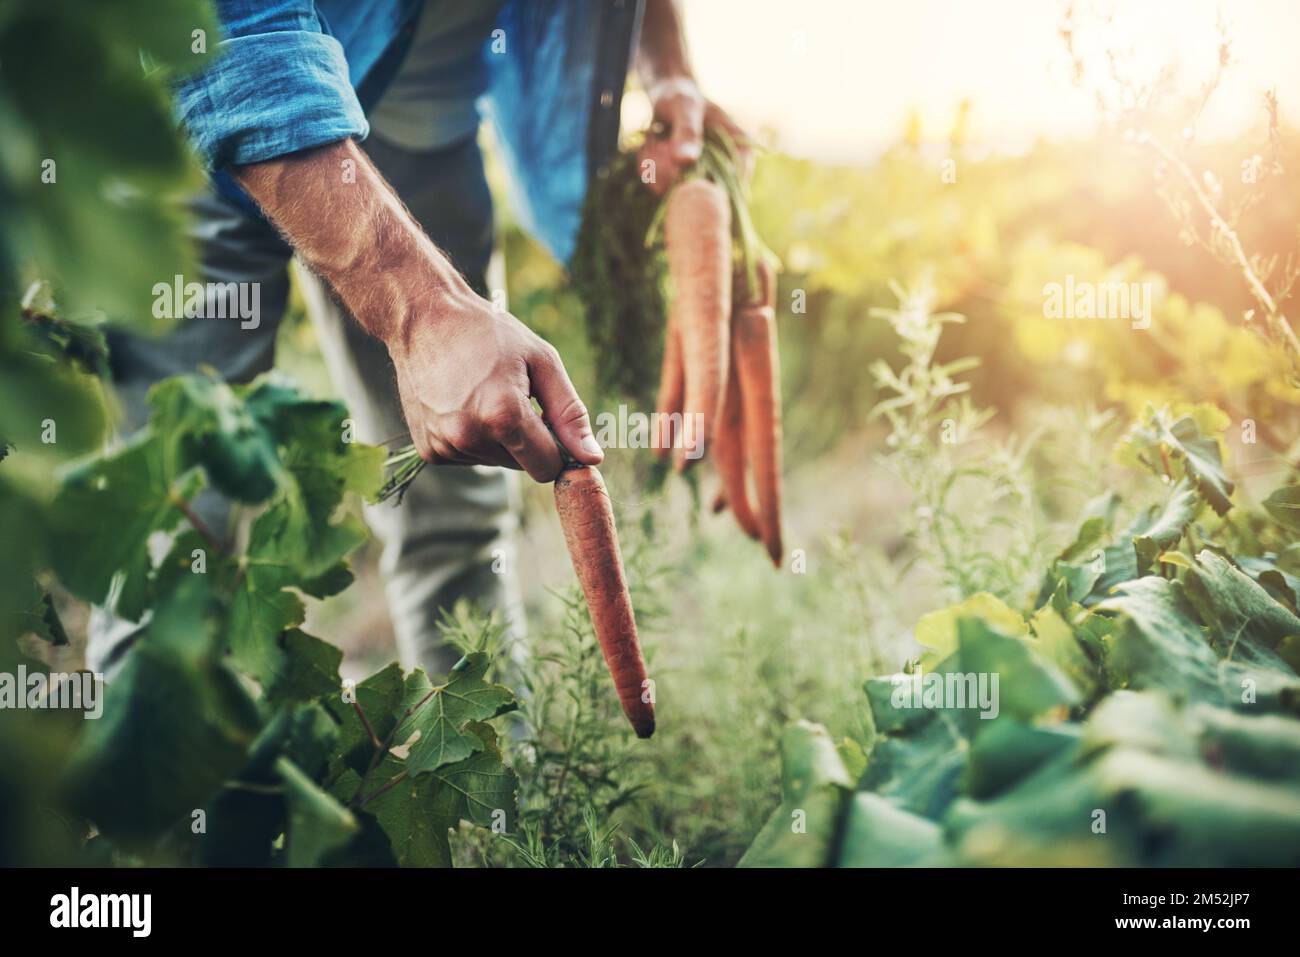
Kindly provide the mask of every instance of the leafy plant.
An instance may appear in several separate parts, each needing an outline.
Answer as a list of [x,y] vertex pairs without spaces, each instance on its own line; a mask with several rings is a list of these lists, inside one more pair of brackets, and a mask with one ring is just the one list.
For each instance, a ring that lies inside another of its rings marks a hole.
[[[355,686],[341,681],[339,649],[300,630],[305,612],[302,596],[334,595],[353,580],[346,557],[366,536],[343,502],[346,492],[374,495],[382,479],[384,450],[350,442],[347,412],[339,403],[308,399],[275,375],[235,388],[207,375],[167,379],[152,390],[150,425],[124,445],[68,468],[48,510],[53,568],[64,585],[87,602],[115,598],[118,613],[140,623],[141,632],[105,691],[103,718],[87,723],[71,751],[47,769],[63,798],[54,802],[69,825],[67,854],[74,859],[93,826],[89,847],[121,857],[217,864],[306,866],[351,863],[445,866],[452,862],[448,832],[462,820],[503,833],[516,827],[515,777],[505,766],[492,720],[518,706],[510,690],[485,680],[489,656],[471,653],[441,683],[392,665]],[[207,528],[193,509],[195,495],[208,483],[256,512],[232,521],[235,532]]]
[[[863,688],[875,736],[865,751],[848,741],[837,747],[823,728],[803,722],[791,726],[782,742],[783,800],[741,861],[742,865],[883,866],[970,864],[1099,865],[1294,865],[1300,861],[1300,805],[1294,772],[1300,752],[1300,622],[1297,613],[1289,503],[1296,488],[1283,488],[1268,499],[1275,523],[1224,521],[1233,504],[1219,434],[1228,422],[1221,412],[1205,407],[1149,410],[1117,447],[1118,460],[1150,469],[1163,485],[1163,495],[1119,532],[1117,495],[1089,503],[1073,540],[1050,565],[1035,603],[1023,613],[986,591],[920,619],[915,632],[925,652],[897,675],[868,678]],[[905,427],[952,386],[915,386],[913,376],[893,382],[896,392],[914,397],[889,409]],[[926,324],[912,322],[915,338],[904,352],[926,356]],[[996,683],[988,700],[953,695],[957,687],[975,694],[973,680]]]

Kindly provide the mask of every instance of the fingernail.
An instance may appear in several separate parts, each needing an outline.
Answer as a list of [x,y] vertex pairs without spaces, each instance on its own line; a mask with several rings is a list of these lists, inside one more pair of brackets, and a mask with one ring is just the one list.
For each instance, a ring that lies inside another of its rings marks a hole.
[[589,455],[598,456],[602,456],[604,452],[591,434],[584,434],[580,441],[580,445],[583,451]]

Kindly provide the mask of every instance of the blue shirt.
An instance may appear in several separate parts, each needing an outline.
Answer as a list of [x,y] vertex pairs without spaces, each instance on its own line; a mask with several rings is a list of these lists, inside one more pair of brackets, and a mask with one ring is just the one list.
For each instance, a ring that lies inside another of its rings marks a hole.
[[[223,193],[237,188],[222,168],[259,161],[369,133],[366,110],[375,104],[400,65],[412,38],[422,0],[215,0],[224,33],[216,59],[206,70],[177,84],[177,115]],[[483,106],[510,181],[511,204],[520,222],[564,262],[571,256],[587,185],[617,146],[619,106],[641,12],[639,0],[508,0],[496,20],[505,51],[490,38],[482,51],[490,78]]]

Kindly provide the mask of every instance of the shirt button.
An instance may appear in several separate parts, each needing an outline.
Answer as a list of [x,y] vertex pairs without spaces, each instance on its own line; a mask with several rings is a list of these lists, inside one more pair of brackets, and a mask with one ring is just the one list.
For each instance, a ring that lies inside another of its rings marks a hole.
[[612,90],[604,90],[600,96],[600,103],[602,107],[608,109],[613,105],[614,97]]

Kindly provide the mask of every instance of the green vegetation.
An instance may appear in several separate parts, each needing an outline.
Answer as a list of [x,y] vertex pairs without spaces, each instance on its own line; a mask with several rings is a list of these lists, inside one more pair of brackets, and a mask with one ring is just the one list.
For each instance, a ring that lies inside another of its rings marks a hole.
[[[782,744],[783,800],[742,860],[743,865],[894,866],[953,864],[1088,865],[1288,865],[1300,860],[1300,800],[1294,771],[1300,745],[1300,619],[1295,616],[1296,579],[1277,566],[1278,554],[1295,551],[1286,528],[1259,515],[1224,521],[1232,506],[1218,435],[1228,423],[1222,413],[1203,405],[1178,415],[1152,410],[1120,441],[1119,456],[1150,468],[1163,492],[1119,531],[1120,496],[1108,493],[1088,504],[1073,540],[1051,562],[1036,601],[1024,615],[984,589],[979,575],[954,580],[966,600],[922,617],[914,630],[924,653],[908,662],[905,674],[870,677],[863,686],[873,734],[866,748],[850,737],[838,745],[821,726],[799,722],[788,730]],[[946,515],[942,498],[930,511],[937,540],[958,542],[938,552],[946,570],[971,529]],[[928,397],[913,395],[907,401],[885,400],[902,447]],[[900,333],[931,342],[943,318],[894,313]],[[950,477],[929,449],[918,500],[929,503],[930,480]],[[1274,504],[1294,498],[1293,485],[1269,498]],[[896,378],[887,377],[901,399],[909,395]]]
[[[725,520],[706,517],[683,482],[657,488],[644,450],[611,450],[604,470],[615,506],[660,724],[648,743],[627,730],[553,522],[549,489],[526,489],[524,561],[531,574],[525,663],[496,620],[461,607],[444,624],[466,657],[449,676],[404,673],[345,617],[381,603],[356,503],[380,488],[384,451],[348,441],[347,410],[276,375],[236,389],[201,373],[160,384],[145,433],[110,447],[113,406],[103,386],[106,326],[155,327],[146,295],[156,280],[186,272],[175,199],[200,181],[170,126],[163,81],[203,60],[173,40],[210,21],[201,3],[170,3],[166,16],[135,1],[106,10],[84,3],[73,34],[61,9],[21,2],[0,11],[0,208],[0,674],[80,669],[85,606],[111,592],[145,627],[95,722],[72,710],[0,710],[0,863],[447,864],[509,866],[725,866],[735,864],[1294,864],[1300,861],[1300,562],[1296,359],[1283,332],[1296,252],[1295,132],[1277,125],[1276,104],[1237,143],[1197,144],[1163,157],[1123,129],[1009,158],[974,156],[961,137],[930,145],[907,138],[868,166],[834,167],[768,150],[750,190],[756,231],[784,264],[778,303],[785,417],[789,554],[778,573]],[[594,415],[654,387],[597,360],[615,326],[589,340],[577,294],[560,271],[507,220],[502,232],[512,310],[556,344]],[[1151,283],[1151,323],[1046,317],[1044,286],[1075,281]],[[903,680],[971,673],[999,676],[996,718],[941,700],[934,708],[895,705]],[[283,364],[325,392],[307,325],[287,324]],[[203,528],[190,505],[205,486],[237,500],[231,528]],[[1244,267],[1178,167],[1212,174],[1211,201],[1245,253]],[[42,48],[68,49],[80,70],[53,76],[33,61]],[[151,27],[147,76],[125,24]],[[1239,177],[1241,157],[1259,155],[1258,177]],[[55,159],[56,183],[41,182],[43,159]],[[651,223],[623,222],[643,245]],[[610,324],[637,303],[618,298]]]

